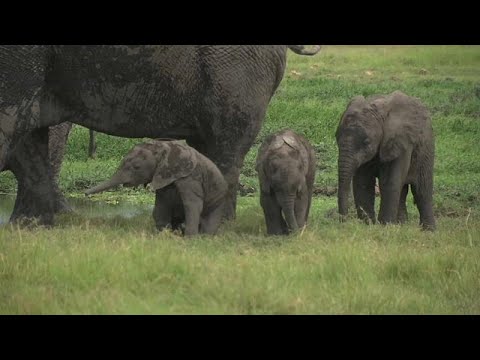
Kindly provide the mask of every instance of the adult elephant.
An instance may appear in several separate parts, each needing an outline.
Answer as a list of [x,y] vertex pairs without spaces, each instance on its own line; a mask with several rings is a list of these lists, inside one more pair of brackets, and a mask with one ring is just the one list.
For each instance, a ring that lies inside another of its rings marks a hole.
[[52,225],[55,211],[63,197],[55,194],[51,167],[48,160],[48,127],[70,120],[93,130],[117,136],[134,138],[147,137],[151,138],[164,137],[183,139],[215,162],[224,175],[229,187],[225,217],[233,218],[235,214],[236,194],[240,168],[262,124],[268,105],[284,74],[288,48],[301,55],[315,55],[320,49],[320,45],[309,51],[300,45],[143,45],[139,46],[107,45],[81,46],[77,45],[30,46],[0,46],[0,169],[4,167],[8,157],[18,182],[17,198],[11,221],[21,218],[39,218],[40,223]]

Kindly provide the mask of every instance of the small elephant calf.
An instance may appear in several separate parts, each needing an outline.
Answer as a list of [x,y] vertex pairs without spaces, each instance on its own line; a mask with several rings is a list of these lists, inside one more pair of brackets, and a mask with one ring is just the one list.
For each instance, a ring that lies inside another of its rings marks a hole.
[[284,235],[303,227],[307,221],[312,197],[316,166],[315,153],[313,148],[305,138],[287,129],[273,134],[267,137],[259,149],[257,158],[256,169],[258,173],[261,191],[260,200],[265,217],[268,235]]
[[221,172],[213,162],[190,146],[174,140],[166,141],[155,140],[151,142],[137,145],[126,155],[115,174],[108,180],[86,191],[85,195],[89,195],[107,190],[121,184],[125,186],[134,186],[151,184],[152,189],[156,191],[156,197],[153,215],[157,229],[161,230],[170,225],[174,229],[179,228],[181,223],[185,222],[185,236],[194,235],[200,233],[215,234],[221,223],[225,198],[227,191],[227,184]]
[[338,198],[340,216],[348,215],[348,194],[353,179],[353,191],[358,217],[375,222],[375,181],[378,176],[381,199],[379,217],[380,223],[403,223],[407,218],[406,199],[410,185],[420,216],[420,223],[425,230],[435,230],[435,221],[433,210],[433,178],[435,143],[431,120],[427,108],[418,100],[399,91],[386,95],[378,95],[367,98],[360,96],[353,98],[341,118],[336,134],[339,151],[338,168],[339,187]]

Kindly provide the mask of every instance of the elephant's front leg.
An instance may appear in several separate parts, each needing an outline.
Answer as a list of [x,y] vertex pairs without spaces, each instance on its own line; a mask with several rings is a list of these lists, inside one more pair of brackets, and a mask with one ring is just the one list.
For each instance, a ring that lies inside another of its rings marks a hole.
[[260,197],[260,202],[264,212],[267,230],[267,235],[284,235],[288,234],[288,230],[287,225],[282,215],[282,210],[276,199],[275,195],[271,194],[266,194],[263,192],[261,192]]
[[59,187],[59,177],[66,149],[66,146],[71,129],[73,124],[69,122],[65,122],[58,125],[49,127],[49,156],[52,169],[53,185],[56,198],[55,205],[55,212],[68,212],[73,211],[72,207],[68,203]]
[[370,222],[375,223],[375,176],[372,168],[368,166],[361,166],[353,178],[353,194],[358,218]]
[[14,174],[18,182],[17,196],[13,212],[9,221],[14,222],[31,219],[38,219],[40,225],[53,225],[56,205],[60,200],[53,184],[53,178],[48,149],[48,128],[43,128],[31,132],[24,136],[16,146],[8,161],[7,166]]
[[[219,139],[214,146],[198,138],[191,138],[187,140],[188,145],[191,146],[214,162],[222,173],[228,186],[227,193],[225,196],[225,202],[223,208],[224,215],[223,213],[222,219],[230,220],[235,219],[236,213],[236,202],[239,183],[240,169],[239,163],[243,165],[243,159],[246,154],[240,153],[237,149],[236,139],[223,140]],[[209,134],[210,137],[214,138],[217,135]],[[229,133],[226,129],[225,134]]]
[[388,163],[382,165],[379,178],[381,198],[379,217],[379,222],[383,224],[390,223],[396,223],[398,212],[401,192],[403,188],[410,164],[411,153],[408,153]]
[[174,204],[173,202],[176,194],[176,189],[174,185],[170,185],[162,189],[156,190],[155,204],[154,209],[152,215],[154,219],[157,230],[162,231],[170,225],[172,225],[172,220]]
[[408,193],[408,189],[409,185],[405,184],[402,189],[400,196],[397,220],[399,224],[404,224],[408,219],[408,214],[406,206],[406,200]]
[[202,187],[200,183],[192,178],[191,177],[176,180],[175,185],[180,196],[183,204],[185,215],[185,236],[197,235],[199,231],[201,214],[203,209],[203,200],[204,196]]

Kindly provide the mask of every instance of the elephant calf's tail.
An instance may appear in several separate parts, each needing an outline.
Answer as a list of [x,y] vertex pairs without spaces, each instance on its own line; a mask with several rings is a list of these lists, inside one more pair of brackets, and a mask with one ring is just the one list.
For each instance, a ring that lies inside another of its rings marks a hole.
[[315,45],[315,47],[311,50],[306,50],[304,45],[287,45],[290,50],[291,50],[297,54],[302,55],[312,56],[316,54],[321,50],[322,46],[320,45]]

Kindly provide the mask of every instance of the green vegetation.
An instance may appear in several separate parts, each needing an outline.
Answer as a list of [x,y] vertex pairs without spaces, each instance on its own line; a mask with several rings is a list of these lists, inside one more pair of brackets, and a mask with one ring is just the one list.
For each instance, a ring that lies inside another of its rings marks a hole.
[[[151,213],[154,196],[146,190],[121,189],[84,200],[77,214],[59,216],[55,229],[21,229],[8,225],[0,227],[0,313],[233,313],[237,314],[336,313],[410,313],[480,313],[480,110],[480,46],[326,46],[316,57],[303,57],[290,53],[285,77],[271,104],[264,124],[255,144],[247,156],[240,181],[252,193],[238,199],[237,221],[223,225],[218,236],[185,239],[168,232],[160,234],[155,231]],[[399,90],[421,99],[431,111],[436,139],[435,202],[438,230],[434,234],[422,232],[418,227],[418,214],[409,194],[409,222],[404,226],[367,226],[354,219],[344,224],[338,224],[333,211],[336,205],[336,196],[315,196],[309,226],[303,233],[287,237],[265,237],[263,214],[259,204],[254,164],[259,143],[271,132],[287,127],[305,135],[314,145],[318,155],[317,186],[319,193],[335,188],[337,152],[334,136],[338,120],[352,96],[386,93]],[[82,190],[111,175],[124,155],[140,139],[124,139],[98,134],[97,160],[88,160],[88,130],[75,126],[70,139],[60,181],[61,187],[73,198],[83,198]],[[9,172],[0,175],[0,193],[15,193],[15,180]],[[102,206],[106,213],[114,211],[114,216],[102,216]]]

